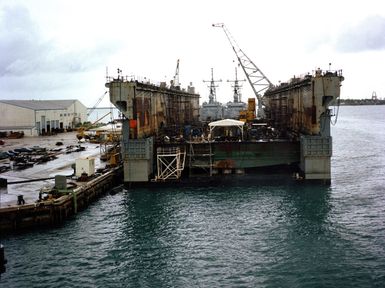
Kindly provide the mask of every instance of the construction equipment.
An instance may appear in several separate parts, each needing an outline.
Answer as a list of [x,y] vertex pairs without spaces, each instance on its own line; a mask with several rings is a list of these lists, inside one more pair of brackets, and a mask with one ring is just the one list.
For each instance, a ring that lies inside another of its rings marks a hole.
[[247,110],[240,111],[240,120],[244,122],[251,122],[256,118],[255,115],[255,98],[248,98],[248,101]]
[[179,60],[178,58],[177,63],[175,74],[173,78],[172,85],[172,86],[176,88],[179,87],[180,89],[179,76]]
[[110,111],[92,123],[84,125],[78,128],[77,130],[78,134],[77,132],[76,136],[79,141],[84,138],[88,138],[85,132],[90,129],[96,124],[107,116],[111,114],[111,111]]
[[263,73],[245,53],[240,48],[237,43],[231,35],[229,31],[226,26],[222,23],[212,24],[213,28],[214,27],[222,28],[226,35],[235,53],[239,63],[242,68],[255,95],[258,101],[257,118],[265,118],[263,107],[263,97],[260,93],[268,89],[272,84],[270,81]]

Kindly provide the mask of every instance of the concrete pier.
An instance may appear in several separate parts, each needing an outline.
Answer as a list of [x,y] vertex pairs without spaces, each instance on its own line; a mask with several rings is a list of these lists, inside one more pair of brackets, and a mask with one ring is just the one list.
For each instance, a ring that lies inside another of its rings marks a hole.
[[29,204],[14,205],[0,208],[0,233],[40,227],[53,227],[61,224],[66,220],[74,215],[79,211],[87,207],[93,201],[120,183],[122,178],[122,167],[116,167],[105,173],[97,176],[86,182],[75,182],[78,186],[73,189],[67,189],[57,191],[63,195],[55,199],[48,199]]
[[[17,231],[28,228],[59,225],[79,211],[83,209],[100,196],[121,183],[123,177],[122,168],[103,169],[107,163],[102,163],[99,158],[100,148],[98,144],[86,142],[79,143],[75,132],[50,136],[15,139],[4,139],[5,144],[1,147],[3,151],[13,150],[17,148],[39,146],[49,149],[62,150],[57,154],[57,158],[45,163],[32,165],[33,167],[22,170],[11,169],[6,172],[0,174],[1,181],[0,194],[0,233],[12,231]],[[97,173],[86,180],[82,181],[81,177],[74,176],[74,165],[77,159],[89,158],[95,158],[95,169]],[[80,151],[68,153],[65,147],[81,144],[85,149]],[[39,199],[42,191],[49,191],[56,188],[55,194],[46,199]],[[1,165],[9,165],[10,159],[1,160]],[[62,183],[56,183],[59,175],[62,179]],[[62,142],[63,146],[57,146],[56,142]]]

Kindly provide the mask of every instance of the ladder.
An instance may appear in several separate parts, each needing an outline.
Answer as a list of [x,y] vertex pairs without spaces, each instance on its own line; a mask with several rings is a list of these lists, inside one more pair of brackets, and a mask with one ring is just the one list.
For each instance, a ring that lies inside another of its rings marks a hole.
[[202,171],[210,176],[212,176],[213,161],[212,157],[213,155],[211,142],[192,142],[191,140],[189,147],[189,169],[190,175],[194,175],[194,173],[198,170]]

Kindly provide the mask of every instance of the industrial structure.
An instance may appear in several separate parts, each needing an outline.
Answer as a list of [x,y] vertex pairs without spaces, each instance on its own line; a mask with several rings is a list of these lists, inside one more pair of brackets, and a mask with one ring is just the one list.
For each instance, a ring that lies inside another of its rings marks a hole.
[[262,118],[265,116],[264,113],[262,98],[263,96],[262,92],[266,91],[270,87],[274,85],[271,82],[264,74],[256,65],[245,53],[238,45],[237,43],[230,33],[226,26],[222,23],[220,23],[211,25],[214,27],[222,28],[235,54],[239,64],[242,68],[247,79],[252,89],[257,100],[258,100],[257,115],[258,118]]
[[[130,183],[174,182],[193,181],[200,183],[205,179],[222,181],[226,178],[250,175],[267,171],[281,171],[281,167],[286,171],[293,172],[297,179],[319,180],[330,183],[331,171],[332,140],[330,134],[330,125],[332,114],[328,106],[338,103],[341,83],[344,79],[341,71],[322,71],[318,69],[311,74],[291,79],[286,83],[274,86],[262,72],[238,46],[227,29],[222,23],[214,25],[223,29],[255,95],[234,114],[226,115],[224,107],[216,101],[216,87],[212,69],[210,84],[209,103],[203,103],[199,110],[199,98],[191,84],[186,90],[174,85],[168,86],[164,83],[157,85],[148,82],[144,83],[129,77],[124,77],[119,74],[117,78],[107,77],[106,86],[109,90],[110,100],[124,116],[123,127],[122,156],[124,168],[124,181]],[[233,104],[240,103],[239,83],[236,75]],[[179,73],[179,60],[176,72]],[[222,119],[226,116],[234,119]]]
[[79,100],[0,100],[0,113],[2,116],[0,127],[0,131],[5,132],[15,131],[24,133],[25,136],[34,136],[43,135],[66,129],[72,129],[79,123],[87,122],[87,108]]

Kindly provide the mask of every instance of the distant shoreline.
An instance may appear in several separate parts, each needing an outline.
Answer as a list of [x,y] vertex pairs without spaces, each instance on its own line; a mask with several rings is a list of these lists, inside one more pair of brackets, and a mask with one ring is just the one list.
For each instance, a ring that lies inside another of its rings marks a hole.
[[385,105],[385,100],[363,99],[341,99],[340,101],[340,105],[349,106],[370,105]]

